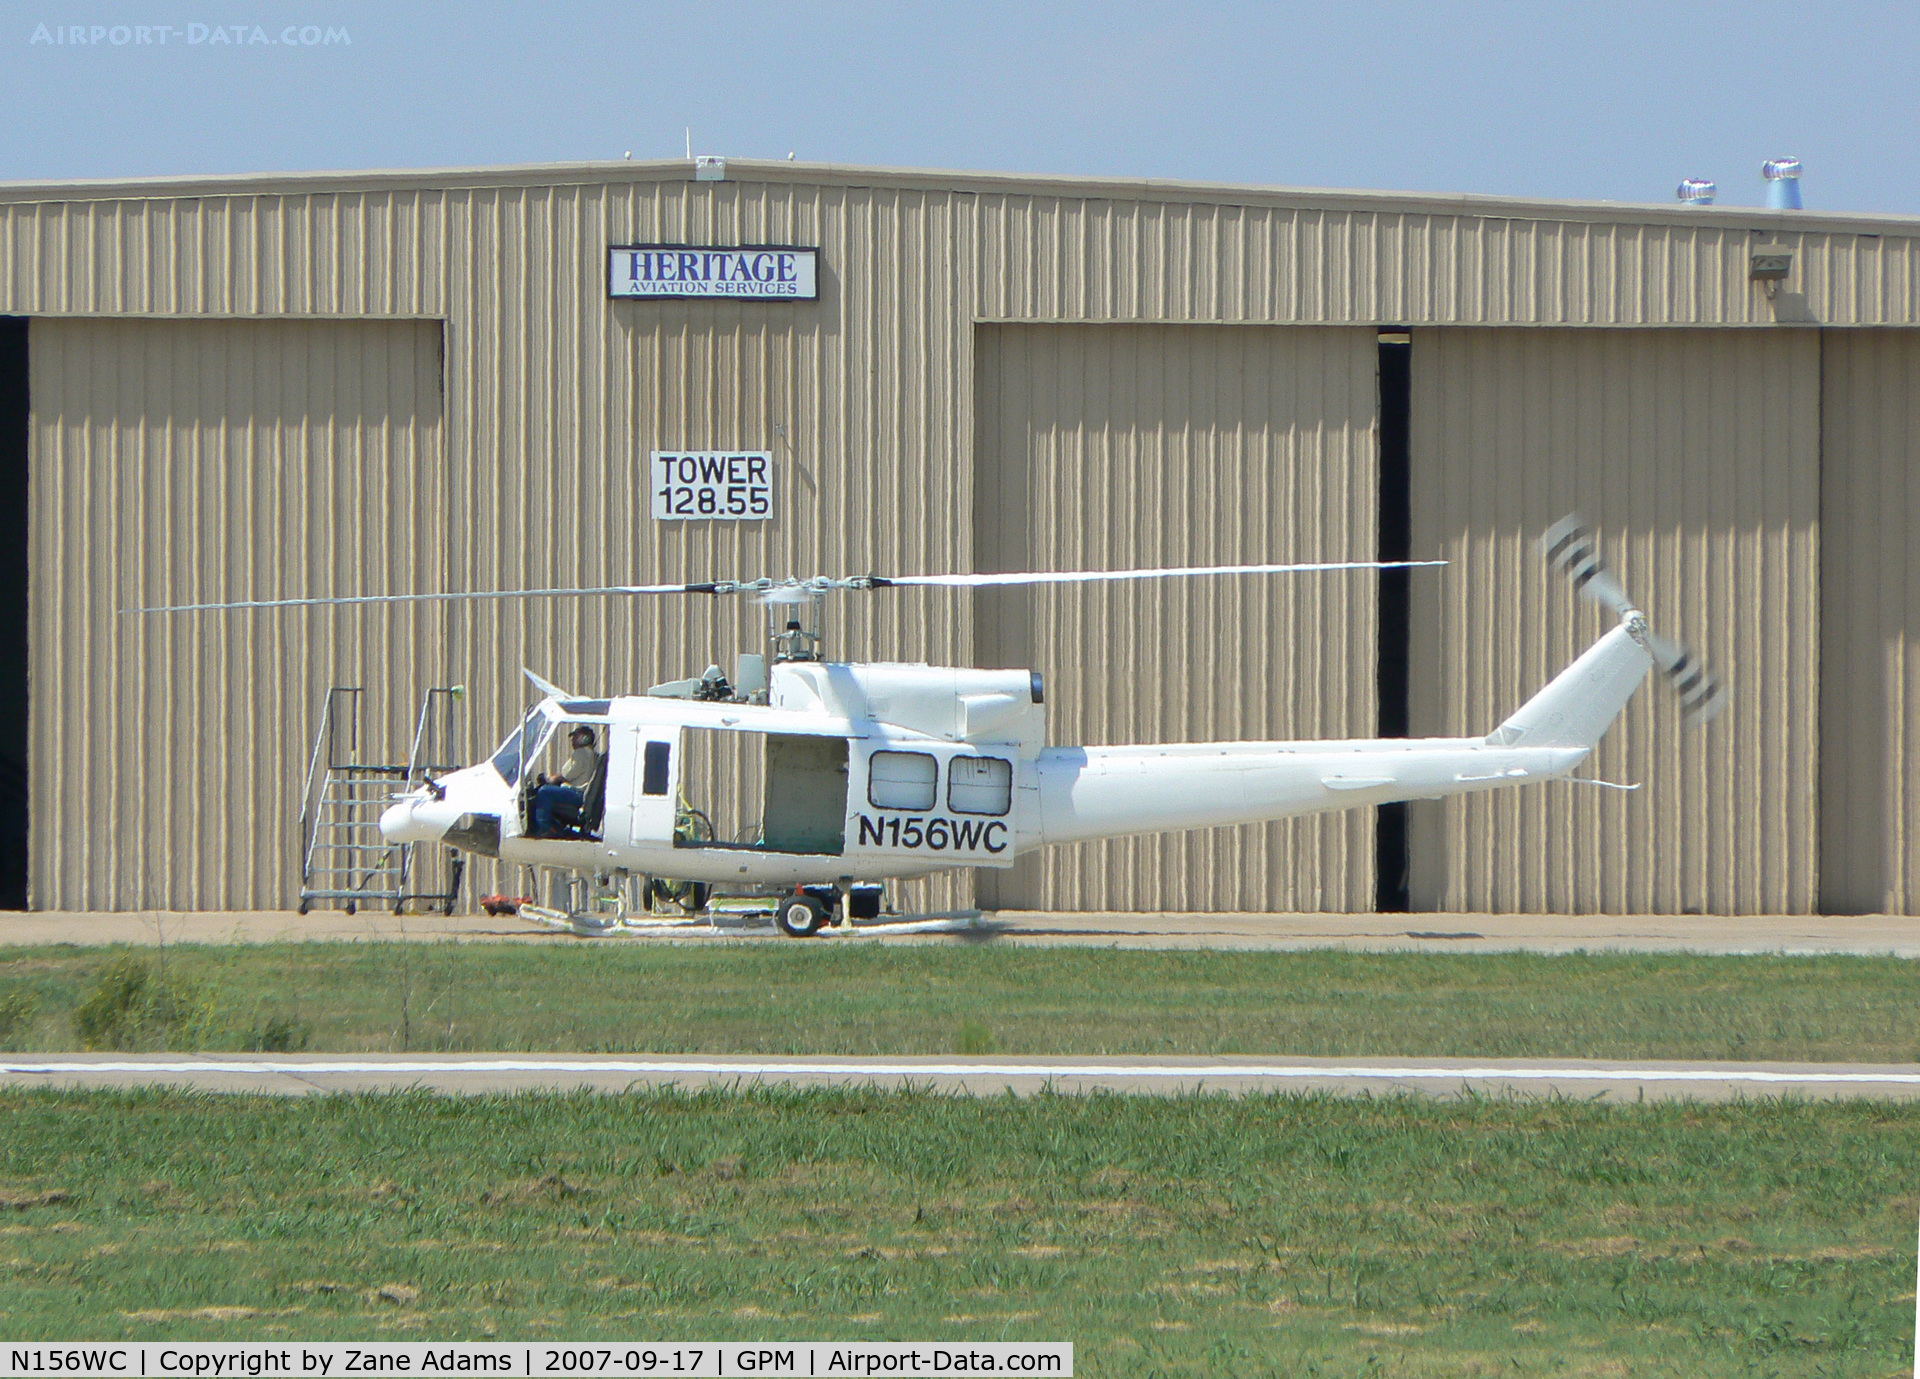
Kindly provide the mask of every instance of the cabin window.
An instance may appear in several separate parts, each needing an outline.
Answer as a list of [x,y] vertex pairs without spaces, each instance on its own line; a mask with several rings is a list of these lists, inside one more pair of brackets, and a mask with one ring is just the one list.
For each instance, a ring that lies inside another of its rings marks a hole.
[[937,797],[937,761],[931,754],[915,752],[883,751],[872,754],[869,765],[869,802],[876,807],[902,810],[925,811],[933,808]]
[[1011,762],[1003,758],[955,756],[949,763],[948,799],[950,808],[957,813],[981,815],[1005,815],[1010,811],[1012,792]]
[[650,741],[645,744],[643,759],[642,794],[649,796],[665,796],[669,789],[669,770],[671,743],[663,741]]

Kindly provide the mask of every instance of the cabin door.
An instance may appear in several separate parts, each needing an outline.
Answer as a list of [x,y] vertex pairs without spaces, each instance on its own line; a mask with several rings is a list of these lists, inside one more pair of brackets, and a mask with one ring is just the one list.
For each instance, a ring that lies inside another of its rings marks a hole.
[[844,849],[848,795],[848,744],[845,738],[798,735],[770,734],[767,738],[767,768],[762,842],[766,850],[785,853],[838,856]]
[[616,739],[610,751],[606,821],[604,835],[610,845],[619,840],[634,845],[671,846],[674,832],[679,771],[679,730],[671,726],[620,726],[615,728]]

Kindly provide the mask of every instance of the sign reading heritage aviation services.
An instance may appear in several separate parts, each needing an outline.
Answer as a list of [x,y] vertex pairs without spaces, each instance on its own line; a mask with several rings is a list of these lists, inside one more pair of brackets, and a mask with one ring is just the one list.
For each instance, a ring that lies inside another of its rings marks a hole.
[[772,516],[772,452],[681,452],[653,451],[651,461],[652,517],[661,520],[761,520]]
[[783,246],[711,246],[641,245],[610,248],[609,294],[614,297],[649,298],[718,298],[776,300],[817,300],[817,248]]

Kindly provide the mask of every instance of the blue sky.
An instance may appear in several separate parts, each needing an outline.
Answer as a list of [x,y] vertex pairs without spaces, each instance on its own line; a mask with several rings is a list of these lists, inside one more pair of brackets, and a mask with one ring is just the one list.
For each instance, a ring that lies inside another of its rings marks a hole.
[[1759,204],[1764,158],[1801,157],[1807,208],[1920,214],[1915,145],[1920,116],[1920,5],[1230,4],[224,4],[185,0],[0,0],[0,180],[450,165],[681,155],[691,125],[696,152],[850,163],[1662,202],[1688,174],[1716,179],[1722,204]]

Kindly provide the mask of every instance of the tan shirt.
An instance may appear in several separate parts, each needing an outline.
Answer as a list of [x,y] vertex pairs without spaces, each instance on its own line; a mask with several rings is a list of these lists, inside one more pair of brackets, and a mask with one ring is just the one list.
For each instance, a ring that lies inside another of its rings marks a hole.
[[584,789],[597,763],[597,753],[590,747],[583,746],[573,748],[568,758],[561,768],[559,774],[560,782]]

